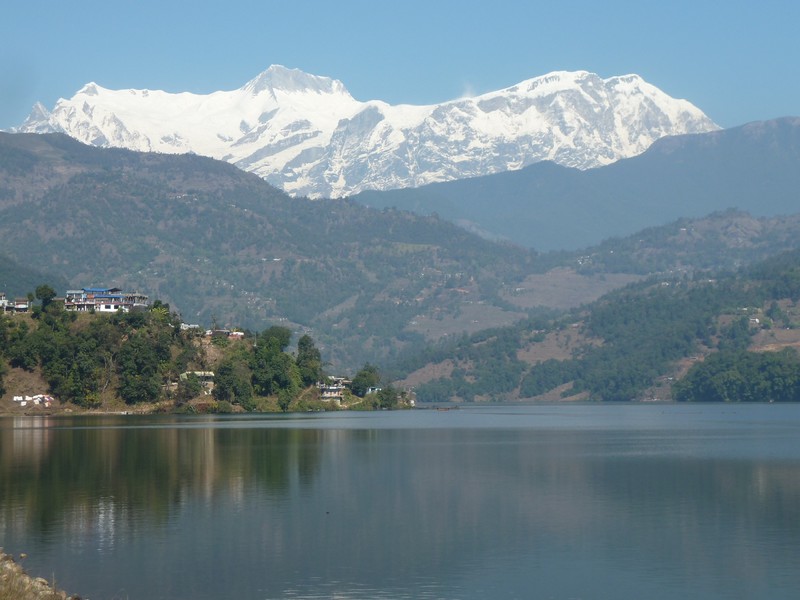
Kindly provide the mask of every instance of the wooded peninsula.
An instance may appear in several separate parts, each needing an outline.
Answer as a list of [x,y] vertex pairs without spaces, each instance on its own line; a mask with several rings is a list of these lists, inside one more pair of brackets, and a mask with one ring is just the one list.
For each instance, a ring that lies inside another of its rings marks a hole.
[[294,352],[289,352],[293,332],[286,327],[272,326],[259,333],[221,329],[204,330],[185,326],[179,316],[158,300],[143,309],[108,313],[67,311],[50,286],[42,285],[29,297],[38,299],[29,312],[0,314],[0,393],[11,392],[18,407],[30,410],[99,410],[110,411],[211,413],[328,410],[350,409],[367,410],[398,408],[413,405],[409,393],[381,384],[381,376],[374,364],[365,364],[352,378],[331,376],[325,372],[319,349],[309,335],[300,336]]

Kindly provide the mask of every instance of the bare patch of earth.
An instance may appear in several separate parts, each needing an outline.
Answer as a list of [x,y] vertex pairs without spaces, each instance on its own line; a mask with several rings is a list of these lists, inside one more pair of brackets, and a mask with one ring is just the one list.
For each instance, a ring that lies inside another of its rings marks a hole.
[[800,350],[800,329],[771,329],[767,330],[761,330],[754,335],[750,349],[754,351],[764,352],[771,351],[777,351],[787,347],[792,347]]
[[479,302],[465,301],[458,308],[455,314],[418,315],[410,322],[407,329],[422,334],[427,340],[436,340],[449,335],[470,334],[481,330],[499,327],[509,326],[526,317],[525,312],[510,312],[497,307]]
[[48,393],[49,387],[43,378],[40,369],[35,369],[32,373],[18,368],[10,368],[3,379],[3,384],[6,391],[0,399],[0,413],[17,413],[21,414],[38,411],[47,412],[42,405],[38,406],[29,403],[24,407],[13,401],[13,396],[31,396]]
[[572,358],[574,353],[588,344],[593,345],[600,345],[602,340],[590,339],[576,327],[571,329],[555,331],[548,333],[543,341],[537,342],[532,341],[517,352],[518,360],[531,364],[536,364],[550,359],[561,360],[567,360]]
[[520,400],[540,402],[577,402],[589,400],[589,392],[571,393],[571,389],[574,383],[569,382],[546,393],[532,398],[525,398]]
[[523,309],[541,307],[569,309],[591,302],[611,291],[641,279],[641,276],[626,274],[609,274],[581,275],[571,268],[560,267],[543,274],[534,274],[529,276],[518,286],[504,292],[502,297],[509,302]]
[[449,359],[438,363],[431,363],[417,370],[410,374],[403,380],[396,382],[397,386],[403,388],[411,388],[441,378],[449,378],[456,366],[453,360]]

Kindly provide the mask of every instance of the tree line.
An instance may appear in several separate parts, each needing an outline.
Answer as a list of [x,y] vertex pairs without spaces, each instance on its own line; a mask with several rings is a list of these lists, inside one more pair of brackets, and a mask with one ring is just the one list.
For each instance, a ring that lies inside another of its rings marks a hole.
[[794,348],[786,348],[776,352],[750,352],[743,350],[720,352],[711,355],[702,362],[694,365],[689,371],[686,376],[676,383],[673,390],[674,400],[689,402],[800,402],[800,356]]
[[[177,408],[204,394],[203,382],[194,372],[214,369],[214,385],[211,395],[215,409],[226,412],[236,406],[246,411],[259,410],[271,405],[262,400],[270,397],[285,412],[303,395],[313,400],[315,385],[326,378],[320,351],[309,335],[300,336],[295,353],[288,352],[293,332],[285,327],[273,326],[234,343],[225,338],[212,338],[211,343],[219,357],[209,359],[196,331],[182,329],[180,318],[157,299],[147,311],[108,314],[80,314],[64,310],[62,303],[54,301],[55,293],[50,286],[42,285],[30,296],[39,300],[28,317],[0,315],[0,393],[4,392],[3,382],[10,366],[31,372],[39,369],[50,393],[58,399],[85,408],[98,408],[108,401],[118,399],[129,405],[170,401]],[[374,365],[366,364],[353,379],[352,394],[359,398],[380,384],[380,374]],[[381,408],[396,406],[400,393],[388,387],[390,391],[371,399],[364,407]]]

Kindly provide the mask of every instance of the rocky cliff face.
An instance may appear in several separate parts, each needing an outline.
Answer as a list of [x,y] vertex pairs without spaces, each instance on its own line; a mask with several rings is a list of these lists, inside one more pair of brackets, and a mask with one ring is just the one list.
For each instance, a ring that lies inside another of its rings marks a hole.
[[671,98],[634,74],[605,79],[588,72],[557,72],[531,79],[503,90],[429,106],[392,105],[379,101],[355,101],[341,82],[274,65],[237,90],[203,95],[144,90],[108,90],[90,83],[68,100],[61,99],[50,112],[38,104],[18,132],[62,132],[90,145],[169,153],[194,153],[225,160],[254,173],[291,194],[315,197],[340,197],[370,189],[385,190],[472,177],[517,169],[544,160],[585,170],[639,154],[662,136],[712,131],[718,127],[690,102]]

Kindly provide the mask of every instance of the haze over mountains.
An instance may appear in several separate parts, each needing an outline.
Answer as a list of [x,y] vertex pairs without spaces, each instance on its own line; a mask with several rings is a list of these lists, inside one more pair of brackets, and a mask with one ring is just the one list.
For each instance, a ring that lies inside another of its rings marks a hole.
[[91,82],[69,99],[59,100],[51,112],[38,104],[18,132],[61,132],[90,145],[167,153],[193,153],[221,159],[254,173],[294,196],[340,197],[371,189],[380,190],[410,187],[520,169],[543,160],[578,169],[596,167],[639,154],[663,136],[713,131],[719,128],[689,101],[673,99],[634,74],[605,79],[585,71],[553,73],[530,79],[503,90],[429,106],[392,105],[376,100],[364,102],[354,99],[341,82],[274,65],[237,90],[202,95],[146,90],[107,90]]
[[490,238],[509,241],[541,251],[575,249],[597,244],[609,237],[629,235],[643,228],[667,223],[682,217],[700,217],[714,211],[736,208],[765,216],[795,213],[800,207],[800,118],[786,117],[708,133],[668,137],[658,140],[642,154],[604,167],[582,171],[544,162],[517,171],[408,189],[361,193],[352,199],[375,208],[391,206],[424,214],[435,213]]

